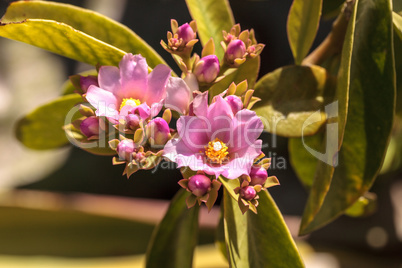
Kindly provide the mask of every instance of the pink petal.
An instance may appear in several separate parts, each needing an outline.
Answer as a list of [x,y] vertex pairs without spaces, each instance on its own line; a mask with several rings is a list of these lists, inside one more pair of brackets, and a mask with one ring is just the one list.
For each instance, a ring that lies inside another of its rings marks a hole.
[[201,117],[207,117],[208,111],[208,91],[205,92],[200,94],[195,97],[192,103],[193,109],[194,114]]
[[169,160],[177,163],[179,167],[185,166],[189,166],[193,170],[202,170],[200,169],[195,169],[198,167],[203,167],[204,165],[201,153],[195,153],[192,149],[188,148],[186,144],[180,139],[176,139],[172,139],[168,141],[164,148],[163,156],[169,159]]
[[145,100],[149,106],[153,103],[160,102],[160,100],[164,99],[166,94],[166,85],[170,76],[171,72],[170,68],[165,65],[161,64],[158,64],[154,69],[148,76],[148,88]]
[[118,117],[119,112],[117,111],[118,101],[114,95],[110,92],[102,89],[93,85],[91,85],[88,89],[86,96],[87,101],[93,106],[96,108],[96,115],[99,116],[103,116],[115,118]]
[[236,151],[241,148],[252,146],[261,134],[263,130],[263,124],[260,118],[256,114],[255,112],[250,110],[245,109],[238,112],[233,119],[232,124],[232,129],[231,133],[232,135],[232,139],[229,143],[229,147],[232,148],[232,151]]
[[180,138],[186,145],[190,149],[195,153],[204,152],[206,146],[210,140],[209,136],[210,132],[209,124],[204,120],[207,118],[200,118],[192,116],[181,116],[177,122],[177,128],[178,134]]
[[151,114],[150,112],[151,118],[152,118],[158,115],[161,110],[163,107],[163,101],[161,101],[157,103],[152,103],[151,108],[150,106],[151,110]]
[[212,131],[210,136],[211,140],[218,138],[225,143],[228,143],[231,137],[231,124],[233,116],[232,110],[229,104],[220,96],[218,96],[215,102],[209,106],[208,111],[208,119],[211,126]]
[[107,91],[114,93],[119,92],[121,88],[120,81],[120,72],[118,68],[114,66],[101,66],[99,70],[98,80],[99,84],[99,87]]
[[230,162],[226,166],[225,171],[221,174],[225,177],[229,179],[235,179],[242,175],[248,175],[254,162],[255,158],[259,156],[261,153],[262,140],[257,140],[250,146],[242,149],[236,152],[231,152],[229,156]]
[[121,83],[121,90],[116,94],[123,98],[131,98],[138,99],[142,102],[144,101],[147,89],[148,73],[148,66],[145,59],[140,55],[133,55],[129,53],[122,57],[124,58],[119,63]]
[[166,92],[167,94],[165,100],[165,107],[176,111],[182,114],[187,114],[192,96],[191,92],[189,88],[183,79],[175,77],[170,77],[166,87]]

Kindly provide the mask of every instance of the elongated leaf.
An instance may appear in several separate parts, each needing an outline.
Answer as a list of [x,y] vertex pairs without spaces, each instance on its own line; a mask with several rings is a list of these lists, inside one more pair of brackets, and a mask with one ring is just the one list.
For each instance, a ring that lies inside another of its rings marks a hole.
[[253,88],[258,75],[259,70],[260,66],[260,57],[256,57],[256,58],[248,60],[244,63],[235,71],[231,73],[224,78],[220,81],[213,85],[209,90],[209,97],[211,98],[221,93],[228,88],[233,81],[236,85],[237,84],[245,80],[247,80],[249,88]]
[[388,0],[377,1],[369,0],[358,1],[355,34],[355,39],[353,45],[352,58],[350,70],[350,86],[348,116],[342,146],[339,152],[339,164],[335,169],[331,185],[319,210],[312,213],[316,216],[303,217],[300,234],[305,234],[322,226],[334,219],[355,203],[371,186],[382,164],[389,139],[393,120],[395,91],[394,77],[395,79],[392,43],[392,19],[390,3]]
[[198,218],[199,206],[197,205],[190,209],[187,208],[185,200],[190,193],[183,189],[181,189],[173,199],[169,208],[164,218],[154,232],[147,252],[146,261],[146,267],[150,268],[154,267],[158,268],[163,267],[169,268],[186,267],[192,267],[193,253],[197,242],[198,230]]
[[52,52],[75,60],[84,62],[93,65],[101,64],[102,65],[117,65],[126,52],[105,43],[73,28],[65,24],[47,20],[30,19],[23,22],[18,23],[0,24],[0,36],[33,45]]
[[314,135],[326,121],[326,116],[325,111],[321,110],[333,97],[334,85],[334,80],[324,68],[317,66],[286,66],[267,74],[259,80],[255,87],[255,91],[254,95],[263,99],[254,106],[254,110],[262,118],[266,131],[287,137],[299,137],[303,135]]
[[[308,143],[308,139],[296,140],[290,142],[289,146],[292,162],[296,171],[306,186],[311,186],[310,194],[304,212],[300,229],[301,231],[309,221],[311,221],[320,208],[328,191],[329,187],[331,183],[337,158],[337,153],[342,143],[346,122],[350,82],[350,67],[355,28],[356,10],[354,6],[345,35],[337,81],[336,98],[336,102],[329,106],[332,119],[329,120],[324,132],[317,135],[319,136],[309,141],[316,141],[321,140],[321,146],[316,143],[311,147]],[[317,160],[314,165],[314,158]],[[306,158],[307,162],[302,163]]]
[[197,21],[198,35],[203,46],[210,38],[214,39],[216,54],[221,61],[222,61],[224,53],[223,49],[220,44],[221,41],[223,41],[222,30],[229,31],[234,24],[235,24],[233,15],[229,4],[227,0],[186,0],[187,6],[192,18]]
[[23,144],[29,148],[40,150],[56,148],[64,145],[68,143],[68,140],[62,128],[64,125],[66,114],[78,103],[83,101],[81,96],[77,94],[72,94],[63,96],[55,100],[36,109],[20,120],[17,124],[16,133],[17,137]]
[[[5,14],[1,20],[2,23],[16,22],[20,22],[26,19],[40,19],[51,20],[63,23],[69,25],[75,29],[124,51],[136,54],[140,53],[146,58],[149,66],[153,68],[158,64],[165,62],[158,53],[142,39],[127,27],[100,14],[93,11],[67,4],[58,3],[47,1],[18,1],[12,3],[8,8]],[[57,38],[52,39],[57,42]],[[39,39],[41,37],[35,37]]]
[[296,246],[290,234],[279,210],[267,191],[263,191],[259,193],[260,199],[259,198],[258,214],[255,214],[250,211],[243,215],[238,206],[238,203],[224,190],[224,223],[226,244],[229,252],[229,262],[231,267],[248,268],[246,267],[256,268],[273,267],[277,268],[282,267],[304,267]]
[[300,64],[307,54],[313,43],[316,33],[318,29],[319,21],[321,16],[322,0],[294,0],[289,12],[287,24],[287,30],[289,42],[294,58],[296,64]]

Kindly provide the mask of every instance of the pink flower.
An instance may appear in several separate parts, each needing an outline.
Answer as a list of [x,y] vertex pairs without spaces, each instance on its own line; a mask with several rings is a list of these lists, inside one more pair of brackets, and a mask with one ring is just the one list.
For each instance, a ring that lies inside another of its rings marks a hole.
[[183,97],[180,102],[177,102],[169,108],[175,109],[180,112],[187,111],[190,100],[190,90],[186,87],[185,83],[171,82],[181,78],[174,78],[170,76],[171,70],[166,66],[161,64],[155,67],[153,71],[148,74],[148,66],[145,59],[140,55],[133,55],[130,53],[125,55],[119,63],[119,67],[111,66],[102,66],[99,71],[98,78],[99,86],[93,85],[89,86],[86,97],[89,103],[95,107],[97,116],[106,116],[111,122],[117,122],[121,117],[125,117],[129,114],[134,114],[137,106],[146,106],[140,110],[147,110],[149,106],[151,117],[156,116],[162,107],[165,98],[171,94],[180,94],[188,98]]
[[261,154],[261,149],[262,141],[258,139],[263,129],[263,124],[259,117],[252,111],[243,109],[234,114],[229,102],[220,96],[215,97],[215,102],[208,106],[208,97],[207,92],[197,96],[194,100],[192,105],[194,116],[181,116],[177,122],[178,137],[173,139],[169,140],[164,149],[164,156],[177,163],[179,167],[187,166],[194,171],[203,171],[208,174],[217,176],[222,175],[229,179],[234,179],[244,175],[248,175],[254,162],[255,158]]

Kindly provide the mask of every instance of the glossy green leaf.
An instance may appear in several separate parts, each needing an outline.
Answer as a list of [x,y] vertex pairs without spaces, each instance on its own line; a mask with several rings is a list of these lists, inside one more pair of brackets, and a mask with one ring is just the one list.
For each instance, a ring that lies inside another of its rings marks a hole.
[[253,88],[255,84],[259,72],[260,66],[260,56],[248,60],[244,63],[235,71],[231,73],[224,78],[220,81],[213,85],[209,90],[209,94],[210,98],[217,95],[221,93],[228,88],[233,81],[236,85],[237,84],[247,79],[248,87]]
[[199,206],[197,205],[191,209],[187,209],[186,198],[191,194],[182,188],[173,199],[165,216],[154,232],[147,252],[146,261],[146,267],[149,268],[155,267],[156,268],[164,267],[168,268],[187,267],[192,267],[193,255],[194,250],[197,243],[198,231],[198,218]]
[[312,45],[318,29],[319,21],[321,16],[322,0],[294,0],[289,12],[287,24],[287,31],[289,42],[294,58],[296,64],[301,64],[303,60],[309,51]]
[[[311,140],[322,140],[321,145],[315,144],[312,148],[302,140],[291,141],[289,149],[296,173],[301,174],[301,181],[308,181],[311,187],[310,194],[304,211],[300,228],[301,232],[312,220],[322,205],[331,183],[337,158],[337,153],[342,143],[346,122],[350,83],[350,70],[354,37],[356,14],[356,7],[354,5],[345,35],[341,56],[341,60],[338,72],[335,102],[328,107],[331,115],[325,128],[324,132],[319,133],[317,137]],[[305,164],[302,163],[305,157],[307,161]],[[316,165],[312,158],[316,158]],[[307,169],[315,167],[315,169],[309,170]]]
[[291,138],[288,143],[289,153],[290,162],[298,177],[307,190],[309,190],[313,184],[315,173],[317,168],[318,162],[317,158],[307,151],[306,147],[310,148],[319,152],[322,145],[323,137],[324,136],[321,132],[316,135],[306,137],[302,140],[301,138]]
[[342,147],[339,152],[339,164],[335,169],[330,187],[321,206],[307,217],[303,217],[300,234],[305,234],[323,226],[343,213],[359,199],[372,185],[381,167],[389,139],[393,121],[395,94],[395,80],[392,40],[392,17],[390,4],[388,0],[375,1],[371,0],[363,0],[358,2],[356,19],[355,34],[353,45],[352,58],[350,70],[350,83],[348,115]]
[[16,136],[23,144],[29,148],[39,150],[50,149],[62,146],[68,143],[68,140],[62,127],[64,126],[66,114],[78,103],[83,102],[82,97],[77,94],[72,94],[63,96],[49,103],[39,107],[24,117],[17,123],[16,132]]
[[84,62],[93,65],[117,65],[126,52],[103,42],[73,28],[65,24],[49,20],[30,19],[23,22],[18,23],[0,24],[0,36],[33,45],[52,52],[75,60]]
[[[116,253],[123,255],[143,254],[146,249],[146,244],[152,233],[154,226],[125,219],[90,214],[70,209],[65,209],[60,203],[58,209],[48,210],[43,208],[38,209],[4,206],[0,206],[0,234],[2,241],[0,248],[1,255],[30,256],[62,256],[66,258],[95,258],[116,257]],[[55,200],[63,201],[59,198],[46,198],[46,193],[35,200],[33,198],[27,199],[37,201],[37,207],[46,201],[53,203],[54,208],[56,208]],[[46,264],[41,265],[35,260],[36,265],[18,266],[19,267],[60,267]],[[63,267],[77,267],[67,264]],[[101,206],[92,203],[92,207]],[[2,267],[11,267],[7,264]],[[25,197],[24,193],[18,194]]]
[[254,96],[261,98],[263,100],[256,103],[253,109],[262,119],[266,131],[287,137],[299,137],[303,135],[314,135],[326,121],[326,116],[325,111],[319,110],[327,103],[332,100],[334,88],[334,79],[324,68],[317,66],[286,66],[267,74],[258,81],[255,87]]
[[224,51],[220,43],[223,39],[222,32],[224,30],[228,32],[235,23],[233,15],[228,0],[186,0],[187,6],[192,18],[197,21],[198,35],[203,46],[204,46],[210,38],[213,38],[216,50],[216,54],[220,60],[223,59]]
[[393,11],[397,13],[402,16],[402,2],[399,0],[393,0],[392,3],[393,1],[392,8],[393,6]]
[[[153,68],[158,64],[165,62],[158,53],[142,39],[127,27],[107,17],[93,11],[71,5],[46,1],[17,1],[10,5],[1,20],[2,23],[16,22],[20,22],[26,19],[40,19],[57,21],[69,25],[75,29],[124,51],[136,54],[140,53],[146,58],[149,66]],[[51,40],[58,41],[58,39],[53,37]]]
[[322,3],[322,18],[324,19],[328,19],[336,17],[340,11],[345,1],[343,0],[323,0]]
[[248,268],[283,267],[304,267],[303,263],[293,240],[279,210],[270,195],[267,191],[260,191],[259,197],[258,215],[248,211],[243,215],[238,206],[238,203],[224,190],[224,222],[226,245],[228,249],[230,267]]
[[368,192],[363,196],[362,196],[350,207],[345,211],[345,215],[352,217],[365,217],[371,215],[376,211],[377,207],[377,198],[376,194]]

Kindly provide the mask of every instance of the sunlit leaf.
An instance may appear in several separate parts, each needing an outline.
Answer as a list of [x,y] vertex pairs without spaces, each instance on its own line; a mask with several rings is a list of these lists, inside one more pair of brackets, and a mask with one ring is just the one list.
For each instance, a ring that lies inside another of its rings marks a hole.
[[334,85],[335,79],[324,68],[317,66],[286,66],[267,74],[258,81],[255,87],[254,95],[262,99],[261,101],[256,103],[253,109],[262,118],[266,131],[287,137],[299,137],[303,135],[314,135],[326,121],[326,115],[324,110],[320,110],[333,98]]
[[322,0],[294,0],[289,12],[287,24],[287,30],[289,42],[294,58],[296,64],[300,64],[305,57],[309,51],[314,40],[318,27],[321,14]]
[[18,122],[16,130],[17,138],[28,148],[40,150],[56,148],[68,143],[68,140],[62,127],[64,126],[66,114],[78,103],[83,102],[82,97],[77,94],[72,94],[63,96],[49,103],[39,107],[27,115]]
[[33,45],[52,52],[75,60],[84,62],[94,66],[98,64],[103,65],[117,65],[126,52],[103,42],[73,28],[65,24],[48,20],[30,19],[23,22],[18,23],[0,24],[0,36]]
[[[394,78],[395,80],[392,43],[392,19],[390,2],[386,0],[378,1],[364,0],[358,2],[352,56],[350,71],[350,83],[348,115],[342,147],[339,152],[339,163],[334,172],[332,181],[321,207],[316,207],[304,215],[301,226],[300,234],[305,234],[323,226],[343,213],[351,206],[371,187],[382,164],[388,143],[393,121],[395,91]],[[317,177],[317,179],[326,179]]]
[[[142,39],[127,27],[96,12],[82,8],[67,4],[58,3],[47,1],[18,1],[12,3],[8,8],[1,20],[2,23],[16,22],[20,22],[26,19],[40,19],[57,21],[69,25],[75,29],[124,51],[136,54],[140,53],[146,58],[149,66],[153,68],[158,64],[165,63],[159,54]],[[52,37],[50,40],[63,42],[56,37]],[[40,39],[38,36],[33,39]]]
[[304,267],[303,263],[293,240],[278,208],[267,191],[263,191],[259,193],[259,197],[258,215],[249,211],[243,215],[238,206],[238,203],[224,191],[224,224],[226,241],[226,245],[228,249],[230,267],[248,268],[281,267]]
[[171,202],[171,204],[164,218],[154,232],[147,253],[146,267],[150,268],[154,267],[158,268],[163,267],[170,267],[174,268],[181,267],[192,267],[193,255],[194,250],[197,243],[198,229],[198,218],[199,206],[197,205],[190,209],[187,208],[185,199],[191,194],[182,188],[176,195]]
[[186,0],[187,6],[190,12],[192,18],[197,21],[198,35],[201,41],[202,45],[205,45],[210,38],[214,39],[216,54],[221,61],[223,59],[224,51],[220,44],[221,41],[223,41],[222,30],[229,31],[234,24],[235,24],[233,15],[228,0]]

